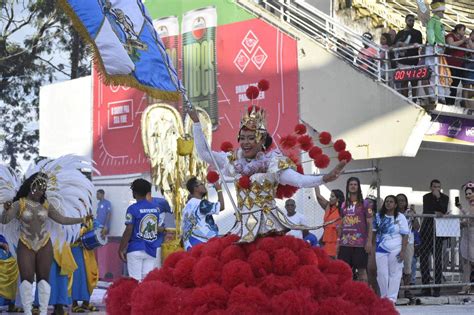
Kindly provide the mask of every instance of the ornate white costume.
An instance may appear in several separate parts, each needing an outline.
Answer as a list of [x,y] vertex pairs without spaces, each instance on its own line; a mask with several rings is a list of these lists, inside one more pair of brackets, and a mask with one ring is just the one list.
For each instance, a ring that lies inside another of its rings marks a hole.
[[[237,193],[237,206],[239,211],[236,215],[236,222],[230,233],[239,235],[241,242],[252,242],[258,236],[266,235],[270,233],[285,233],[291,229],[309,229],[303,225],[293,225],[282,211],[276,207],[275,198],[277,188],[279,184],[305,188],[314,187],[323,184],[322,176],[303,175],[295,171],[296,167],[292,161],[276,149],[267,153],[261,152],[253,159],[248,160],[242,156],[242,151],[240,147],[235,153],[213,152],[214,158],[224,175],[235,178]],[[201,159],[212,165],[214,164],[205,143],[205,138],[199,123],[194,123],[193,130],[195,145]],[[249,190],[238,186],[238,180],[243,175],[249,176],[251,184]]]

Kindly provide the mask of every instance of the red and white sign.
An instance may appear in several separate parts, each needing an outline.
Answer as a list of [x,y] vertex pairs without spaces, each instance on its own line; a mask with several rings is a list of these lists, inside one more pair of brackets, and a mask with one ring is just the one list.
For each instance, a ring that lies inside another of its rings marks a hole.
[[93,158],[96,163],[96,169],[103,175],[114,175],[147,172],[150,168],[148,159],[144,154],[141,136],[141,114],[148,105],[146,95],[142,92],[138,90],[123,86],[108,86],[102,83],[96,71],[93,71],[94,101],[93,112]]
[[[282,136],[293,132],[293,128],[298,121],[298,84],[297,45],[296,40],[284,34],[272,26],[258,19],[250,20],[218,26],[216,33],[218,108],[218,125],[213,134],[213,150],[219,150],[222,141],[231,141],[236,148],[240,118],[243,112],[251,103],[244,94],[249,85],[256,85],[260,79],[269,80],[270,89],[260,94],[256,103],[267,111],[268,129],[276,141]],[[104,175],[146,172],[150,170],[148,159],[144,155],[141,137],[140,122],[141,114],[148,104],[144,93],[127,87],[104,86],[94,72],[94,150],[93,154],[97,169]],[[182,63],[178,52],[178,65]]]

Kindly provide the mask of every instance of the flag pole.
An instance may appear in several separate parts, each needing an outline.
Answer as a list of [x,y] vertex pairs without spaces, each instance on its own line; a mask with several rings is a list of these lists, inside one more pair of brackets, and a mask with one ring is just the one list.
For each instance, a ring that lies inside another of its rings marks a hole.
[[[221,181],[226,192],[228,196],[235,211],[240,214],[240,210],[238,209],[226,181],[223,173],[219,166],[207,141],[204,141],[207,149],[210,155],[215,167],[219,175],[222,180]],[[183,86],[180,90],[181,94],[182,94],[184,103],[184,107],[188,110],[193,110],[193,107],[194,108],[187,95],[186,91]]]

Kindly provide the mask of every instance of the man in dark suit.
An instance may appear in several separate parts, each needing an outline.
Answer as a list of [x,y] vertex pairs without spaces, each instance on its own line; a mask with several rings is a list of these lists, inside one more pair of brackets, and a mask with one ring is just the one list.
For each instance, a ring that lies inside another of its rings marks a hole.
[[[442,274],[442,243],[444,238],[438,237],[435,236],[434,225],[434,218],[424,218],[421,227],[421,232],[420,232],[422,240],[420,259],[420,267],[422,275],[422,284],[429,284],[430,275],[429,262],[430,256],[434,254],[434,264],[435,284],[441,284]],[[448,212],[449,197],[441,192],[441,184],[439,180],[435,179],[430,183],[431,192],[423,196],[423,214],[434,214],[441,217]],[[433,296],[440,296],[440,288],[435,288],[433,291]],[[431,295],[431,289],[423,289],[423,295]]]

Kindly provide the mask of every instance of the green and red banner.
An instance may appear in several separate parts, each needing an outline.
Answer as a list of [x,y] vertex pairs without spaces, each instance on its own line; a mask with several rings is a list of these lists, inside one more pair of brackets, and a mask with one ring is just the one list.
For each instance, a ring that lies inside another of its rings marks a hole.
[[[261,78],[270,81],[270,89],[261,93],[258,99],[258,105],[267,110],[268,129],[276,141],[281,136],[291,133],[294,126],[298,121],[298,73],[296,40],[263,21],[252,16],[234,3],[223,1],[195,0],[191,1],[179,0],[170,1],[160,0],[144,2],[153,18],[155,28],[161,37],[193,104],[204,108],[209,114],[213,122],[214,129],[212,146],[217,151],[223,141],[230,141],[236,146],[240,119],[243,111],[251,104],[244,93],[249,85],[256,85]],[[109,87],[102,84],[94,73],[94,149],[93,156],[102,175],[137,173],[149,170],[149,164],[144,155],[141,140],[140,122],[141,114],[148,104],[146,95],[137,90],[121,87]],[[180,109],[180,103],[171,104]]]

